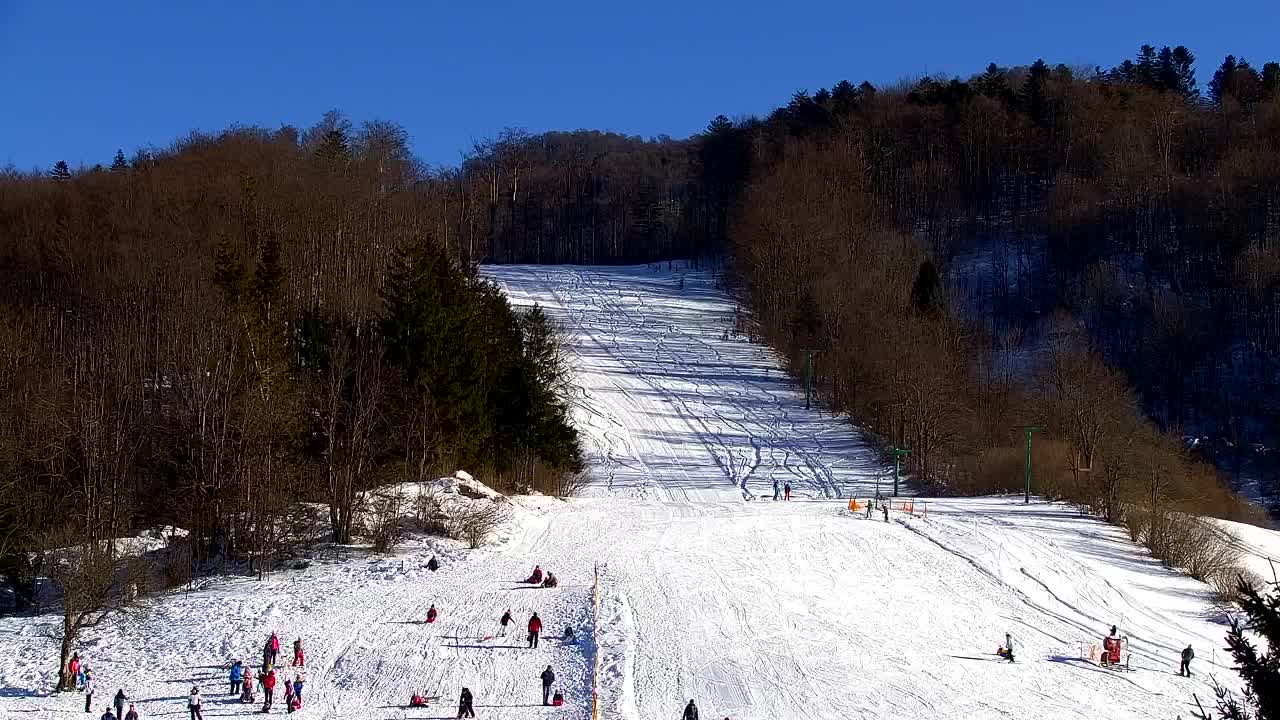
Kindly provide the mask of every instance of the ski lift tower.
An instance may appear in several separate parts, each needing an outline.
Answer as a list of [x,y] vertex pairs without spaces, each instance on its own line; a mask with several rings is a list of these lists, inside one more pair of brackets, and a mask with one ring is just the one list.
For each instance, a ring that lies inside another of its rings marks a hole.
[[1029,504],[1031,478],[1032,456],[1032,433],[1042,429],[1035,426],[1022,426],[1025,433],[1025,462],[1024,495],[1024,504]]
[[895,460],[894,477],[893,496],[897,497],[899,492],[900,470],[900,466],[902,457],[909,454],[909,450],[901,448],[895,446],[888,451],[893,455]]

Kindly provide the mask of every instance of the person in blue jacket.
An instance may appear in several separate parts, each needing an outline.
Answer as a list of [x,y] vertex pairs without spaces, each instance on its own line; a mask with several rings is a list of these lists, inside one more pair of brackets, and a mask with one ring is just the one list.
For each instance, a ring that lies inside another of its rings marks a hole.
[[229,675],[230,687],[230,695],[237,695],[240,693],[243,676],[242,661],[236,660],[231,667]]

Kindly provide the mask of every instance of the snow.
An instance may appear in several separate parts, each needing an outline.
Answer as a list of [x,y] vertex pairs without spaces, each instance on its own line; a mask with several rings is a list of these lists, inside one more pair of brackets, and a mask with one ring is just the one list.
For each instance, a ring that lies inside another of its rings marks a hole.
[[[1211,698],[1211,677],[1238,686],[1222,655],[1224,618],[1206,586],[1161,566],[1117,529],[1066,506],[1012,497],[915,500],[914,513],[854,515],[845,497],[871,495],[888,474],[865,437],[841,418],[803,408],[803,397],[783,376],[773,355],[741,340],[723,339],[732,308],[708,275],[685,270],[500,267],[485,270],[522,304],[537,300],[568,324],[579,393],[574,411],[589,444],[589,492],[569,501],[539,496],[510,498],[512,521],[492,545],[471,551],[454,542],[419,537],[387,558],[341,547],[302,570],[277,572],[264,581],[220,577],[200,591],[164,595],[148,611],[87,631],[79,647],[95,668],[102,706],[118,686],[141,701],[142,716],[181,716],[191,683],[203,685],[209,718],[251,713],[219,692],[231,658],[254,659],[270,631],[278,631],[285,649],[300,635],[307,649],[307,703],[300,717],[363,720],[451,717],[460,687],[473,689],[479,718],[591,718],[591,668],[599,665],[601,718],[677,718],[690,697],[706,718],[1082,718],[1189,717],[1193,693]],[[57,646],[45,636],[57,617],[0,618],[0,716],[52,720],[80,710],[82,697],[48,695]],[[1079,659],[1082,644],[1097,643],[1113,623],[1130,639],[1133,673],[1105,670]],[[539,650],[521,648],[523,638],[489,638],[507,607],[522,625],[536,609],[547,627]],[[456,475],[404,491],[452,494],[448,503],[493,502],[478,479]],[[537,675],[551,663],[569,700],[564,709],[541,708]],[[536,563],[560,577],[559,589],[532,589],[518,583]],[[1280,546],[1276,532],[1251,528],[1241,539],[1264,554]],[[1190,642],[1197,651],[1193,679],[1177,677],[1177,653]],[[414,689],[441,696],[445,707],[403,708]],[[1007,664],[992,655],[1007,631],[1014,636],[1017,663]],[[792,502],[772,502],[772,476],[792,482]],[[600,574],[599,633],[592,640],[593,575]],[[442,614],[433,626],[419,622],[432,602]],[[576,644],[556,640],[567,623],[579,632]],[[443,563],[435,574],[424,567],[433,554]]]

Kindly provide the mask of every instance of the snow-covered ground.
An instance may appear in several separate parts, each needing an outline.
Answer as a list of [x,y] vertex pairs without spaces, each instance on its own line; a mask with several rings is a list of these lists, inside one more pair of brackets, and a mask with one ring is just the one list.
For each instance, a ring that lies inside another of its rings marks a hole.
[[[90,631],[81,647],[99,674],[96,715],[118,686],[142,701],[143,717],[185,714],[184,693],[197,681],[210,693],[210,718],[253,712],[216,694],[231,657],[253,658],[270,630],[278,630],[285,645],[301,635],[308,651],[308,701],[301,718],[385,719],[454,717],[454,707],[409,711],[402,706],[415,688],[454,702],[462,685],[474,690],[479,718],[589,718],[591,667],[599,659],[601,718],[677,718],[690,697],[708,720],[798,718],[1188,718],[1193,696],[1211,697],[1209,675],[1235,686],[1220,649],[1225,628],[1205,586],[1162,567],[1116,529],[1061,505],[997,498],[915,500],[915,514],[852,515],[841,496],[871,494],[886,472],[865,440],[837,417],[803,409],[803,400],[766,351],[723,335],[732,308],[704,274],[661,269],[486,268],[519,302],[540,301],[569,326],[571,355],[582,391],[575,411],[589,445],[591,488],[581,499],[514,498],[513,524],[495,545],[474,551],[421,539],[388,559],[357,553],[274,574],[269,580],[214,579],[203,590],[166,596],[148,613]],[[48,696],[57,645],[41,635],[56,617],[0,619],[0,715],[41,720],[81,714],[79,696]],[[1106,671],[1078,658],[1115,623],[1130,640],[1134,672]],[[547,623],[547,641],[536,651],[490,635],[508,606],[522,623],[536,609]],[[564,625],[590,627],[592,575],[600,568],[599,643],[556,641]],[[564,709],[541,708],[537,675],[551,663],[570,701]],[[561,577],[558,590],[524,589],[517,583],[537,562]],[[1177,653],[1190,642],[1197,651],[1193,680],[1177,677]],[[793,502],[768,500],[773,476],[791,480]],[[1014,637],[1017,663],[1006,664],[992,654],[1007,631]],[[1280,547],[1274,532],[1257,530],[1244,539],[1255,548]],[[434,626],[418,622],[431,602],[443,613]],[[423,567],[433,552],[445,563],[435,574]]]

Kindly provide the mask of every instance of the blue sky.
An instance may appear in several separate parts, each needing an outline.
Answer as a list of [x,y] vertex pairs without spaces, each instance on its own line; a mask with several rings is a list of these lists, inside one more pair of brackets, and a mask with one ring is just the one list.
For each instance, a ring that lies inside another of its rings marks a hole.
[[0,0],[0,166],[45,167],[62,158],[74,165],[109,162],[116,149],[165,144],[193,129],[216,130],[234,123],[307,127],[329,109],[340,109],[353,119],[387,119],[405,125],[418,155],[431,164],[454,164],[471,142],[512,126],[532,130],[592,128],[642,135],[683,137],[700,130],[715,115],[763,114],[802,87],[812,91],[844,78],[881,84],[927,73],[970,74],[992,61],[1006,65],[1045,61],[1109,66],[1135,53],[1140,43],[1187,45],[1197,54],[1201,88],[1227,51],[1255,62],[1280,59],[1280,3],[1243,0],[1228,4],[1078,1],[1073,3],[928,1],[867,3],[845,0],[769,3],[728,1],[560,2],[273,2],[79,2]]

